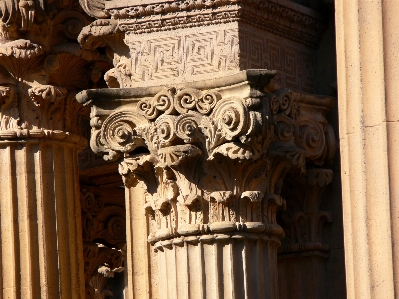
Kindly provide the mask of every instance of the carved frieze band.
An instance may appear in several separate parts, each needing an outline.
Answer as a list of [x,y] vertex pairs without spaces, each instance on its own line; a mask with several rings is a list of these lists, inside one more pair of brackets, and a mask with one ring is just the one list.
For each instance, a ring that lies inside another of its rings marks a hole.
[[[279,72],[275,79],[277,83],[288,88],[311,93],[314,85],[315,56],[313,50],[299,45],[291,41],[278,39],[272,34],[267,34],[262,30],[249,26],[239,26],[233,23],[225,27],[215,26],[209,26],[168,32],[138,35],[132,32],[127,33],[124,40],[129,50],[129,55],[114,55],[114,67],[104,75],[109,87],[122,88],[162,84],[169,85],[176,81],[191,81],[202,80],[210,74],[214,77],[226,76],[247,69],[274,69]],[[105,31],[113,26],[117,28],[116,24],[99,21],[91,26],[89,33]],[[93,36],[83,34],[84,30],[79,38],[84,47],[91,47],[98,44]]]
[[195,1],[186,1],[180,0],[167,3],[156,3],[136,5],[121,7],[112,7],[112,4],[105,5],[105,1],[97,0],[84,0],[82,6],[89,15],[94,15],[98,18],[102,19],[111,17],[118,20],[120,30],[133,32],[137,34],[204,26],[234,22],[239,20],[260,28],[266,28],[269,32],[312,46],[316,46],[325,27],[323,19],[315,13],[303,12],[289,2],[282,4],[272,0],[265,1],[233,0],[221,0],[209,1],[205,0]]

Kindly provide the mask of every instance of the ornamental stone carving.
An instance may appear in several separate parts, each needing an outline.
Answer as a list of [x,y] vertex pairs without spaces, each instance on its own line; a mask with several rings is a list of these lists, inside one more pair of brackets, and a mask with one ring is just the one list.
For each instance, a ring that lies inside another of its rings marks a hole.
[[[92,129],[91,146],[94,151],[111,161],[121,159],[119,170],[127,187],[140,183],[145,191],[145,209],[150,222],[148,240],[159,256],[159,275],[166,271],[178,279],[183,266],[171,266],[168,260],[171,255],[175,256],[176,263],[186,263],[179,248],[184,247],[195,256],[196,248],[215,258],[206,258],[200,266],[203,272],[208,267],[223,268],[223,261],[227,262],[241,245],[248,255],[259,246],[266,246],[259,254],[265,268],[257,268],[257,259],[248,259],[234,266],[241,271],[247,267],[262,277],[270,277],[266,282],[262,280],[249,287],[250,274],[246,274],[234,283],[227,285],[225,292],[233,292],[254,298],[277,298],[277,279],[275,265],[277,249],[284,234],[283,229],[276,223],[276,210],[285,208],[285,200],[280,196],[287,171],[299,178],[306,173],[306,165],[310,163],[320,165],[334,155],[336,144],[325,116],[334,103],[333,99],[303,94],[279,87],[271,81],[276,72],[264,70],[249,70],[225,78],[182,84],[171,87],[160,87],[106,90],[89,90],[79,94],[78,101],[92,104],[91,121]],[[206,287],[210,279],[227,283],[228,275],[213,276],[207,272],[208,280],[202,281],[207,298],[214,298],[215,287]],[[167,287],[168,298],[184,298],[181,294],[160,278],[160,289]],[[195,294],[199,291],[190,277],[180,277],[187,281],[190,298],[197,298]],[[218,254],[221,244],[232,248],[230,253],[222,251]],[[188,274],[194,275],[192,267],[187,267]],[[262,283],[267,283],[266,291],[261,289]]]
[[234,1],[184,1],[180,0],[165,3],[156,1],[110,1],[86,0],[81,2],[83,7],[88,14],[99,19],[82,29],[78,39],[84,49],[91,50],[102,48],[115,67],[106,73],[105,79],[109,87],[119,88],[154,86],[160,84],[171,86],[176,82],[189,82],[232,75],[245,69],[274,69],[278,71],[275,81],[287,88],[312,93],[315,79],[315,50],[326,26],[322,16],[315,12],[287,0],[283,1],[272,0],[262,1],[246,0]]
[[86,299],[96,299],[117,298],[118,294],[114,294],[118,284],[118,280],[114,278],[116,274],[124,271],[124,255],[123,250],[126,246],[126,214],[123,205],[124,194],[122,190],[114,188],[96,188],[84,186],[85,189],[81,189],[81,195],[80,199],[82,211],[83,251],[85,267]]
[[[321,195],[326,186],[331,183],[333,177],[333,173],[331,169],[316,168],[307,170],[305,176],[299,181],[290,176],[286,178],[285,182],[287,186],[284,193],[290,199],[290,203],[287,207],[286,211],[281,214],[281,222],[287,234],[280,250],[281,253],[288,253],[310,251],[320,251],[327,252],[330,246],[323,241],[323,232],[324,224],[332,221],[332,216],[330,212],[320,210],[320,206],[322,198]],[[295,189],[295,192],[290,191]]]
[[39,3],[28,1],[6,0],[0,7],[1,26],[0,31],[0,95],[1,99],[0,108],[0,139],[29,137],[62,140],[71,140],[71,142],[84,144],[84,140],[76,134],[81,134],[78,119],[82,105],[77,104],[74,97],[78,91],[89,87],[98,82],[100,77],[94,73],[100,71],[98,64],[93,60],[99,58],[98,53],[87,50],[81,50],[76,42],[76,38],[82,28],[90,22],[90,18],[84,14],[77,1],[43,1]]

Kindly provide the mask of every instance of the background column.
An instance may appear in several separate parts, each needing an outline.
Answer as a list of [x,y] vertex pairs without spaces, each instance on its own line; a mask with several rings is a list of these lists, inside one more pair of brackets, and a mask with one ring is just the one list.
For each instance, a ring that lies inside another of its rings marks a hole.
[[399,23],[399,3],[395,1],[351,1],[337,0],[336,5],[336,18],[339,108],[341,158],[344,220],[345,249],[348,298],[395,298],[399,295],[398,270],[399,250],[397,244],[399,237],[398,206],[399,194],[398,177],[399,173],[398,154],[397,147],[399,143],[398,134],[399,106],[397,102],[397,84],[399,78],[397,65],[399,38],[397,31]]

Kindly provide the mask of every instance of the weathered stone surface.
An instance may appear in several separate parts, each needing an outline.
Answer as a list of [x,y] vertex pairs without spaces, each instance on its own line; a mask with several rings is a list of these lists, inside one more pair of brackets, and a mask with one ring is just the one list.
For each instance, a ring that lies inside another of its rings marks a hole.
[[398,116],[397,91],[398,73],[396,61],[398,54],[398,36],[395,32],[398,25],[399,2],[391,1],[374,2],[362,1],[357,3],[336,0],[337,20],[338,86],[339,99],[340,133],[343,204],[346,270],[348,298],[397,298],[399,293],[398,238],[398,157],[397,153],[398,137]]
[[[318,83],[317,63],[324,58],[317,49],[326,24],[325,16],[294,2],[320,9],[321,1],[255,0],[176,1],[74,0],[48,0],[38,1],[4,0],[0,7],[0,298],[152,298],[249,298],[324,298],[323,277],[331,243],[324,238],[323,227],[332,220],[330,212],[320,207],[326,200],[320,195],[332,178],[329,162],[333,159],[336,147],[334,133],[325,116],[335,102],[331,97],[309,95]],[[92,150],[112,163],[106,165],[87,150],[80,158],[78,171],[78,155],[90,134]],[[75,95],[82,90],[78,100],[92,106],[89,129],[89,109],[76,102]],[[125,275],[125,288],[122,295],[122,270]],[[87,185],[81,190],[78,179]],[[277,271],[277,252],[281,271]],[[295,276],[300,273],[303,283]],[[121,176],[116,171],[118,163]]]
[[126,244],[126,216],[124,200],[124,190],[120,188],[102,188],[86,186],[81,186],[81,194],[80,201],[82,209],[82,221],[85,274],[86,292],[86,299],[96,299],[119,298],[122,294],[121,282],[123,283],[124,260]]

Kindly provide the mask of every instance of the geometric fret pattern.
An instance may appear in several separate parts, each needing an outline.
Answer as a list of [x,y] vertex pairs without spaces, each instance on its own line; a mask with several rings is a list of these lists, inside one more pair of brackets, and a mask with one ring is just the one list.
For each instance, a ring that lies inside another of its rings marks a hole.
[[279,71],[274,81],[285,87],[304,92],[313,92],[316,62],[314,50],[309,47],[256,28],[246,25],[238,26],[234,23],[216,28],[212,26],[162,32],[162,36],[157,33],[142,34],[138,35],[130,34],[126,36],[126,42],[130,48],[131,62],[131,77],[134,85],[147,84],[153,80],[155,85],[175,83],[177,78],[180,82],[201,80],[235,73],[245,69],[270,69]]

